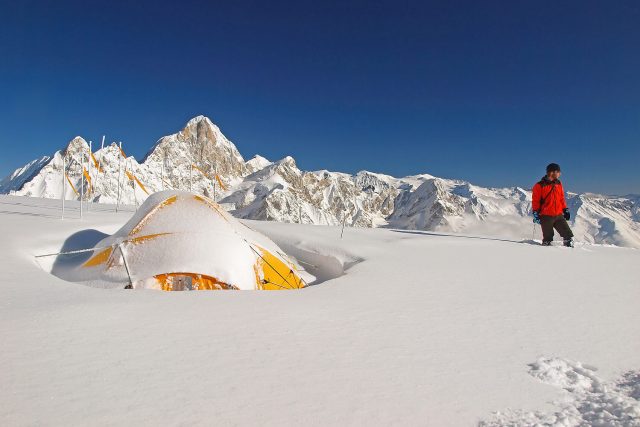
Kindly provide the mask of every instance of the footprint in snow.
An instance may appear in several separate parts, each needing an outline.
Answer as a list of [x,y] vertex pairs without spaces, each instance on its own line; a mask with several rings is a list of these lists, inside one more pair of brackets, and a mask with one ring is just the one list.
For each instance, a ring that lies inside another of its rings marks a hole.
[[529,374],[543,382],[564,389],[567,396],[562,402],[554,402],[560,409],[552,413],[515,410],[500,411],[493,414],[490,419],[481,421],[478,426],[622,426],[627,427],[640,426],[640,371],[629,371],[613,382],[604,382],[597,376],[595,367],[560,358],[541,358],[529,365]]

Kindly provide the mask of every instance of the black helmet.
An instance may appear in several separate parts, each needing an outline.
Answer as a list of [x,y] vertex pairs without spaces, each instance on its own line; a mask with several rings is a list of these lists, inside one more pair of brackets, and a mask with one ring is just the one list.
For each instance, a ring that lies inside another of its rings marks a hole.
[[560,166],[558,164],[554,163],[550,163],[546,168],[546,172],[549,173],[555,171],[556,171],[560,172],[561,170]]

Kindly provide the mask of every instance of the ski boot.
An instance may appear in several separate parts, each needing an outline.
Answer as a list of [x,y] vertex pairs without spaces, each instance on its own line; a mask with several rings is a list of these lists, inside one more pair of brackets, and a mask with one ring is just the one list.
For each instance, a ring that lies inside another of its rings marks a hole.
[[551,241],[544,241],[543,239],[542,244],[542,246],[551,246]]
[[573,242],[571,238],[567,239],[564,239],[563,244],[566,247],[574,247]]

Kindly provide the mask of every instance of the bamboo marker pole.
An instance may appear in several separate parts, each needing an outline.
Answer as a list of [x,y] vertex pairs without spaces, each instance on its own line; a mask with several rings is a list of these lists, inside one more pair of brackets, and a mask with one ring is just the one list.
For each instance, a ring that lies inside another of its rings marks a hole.
[[120,203],[121,187],[120,182],[121,184],[122,166],[121,168],[122,162],[122,142],[119,142],[119,147],[118,160],[119,158],[118,167],[118,177],[117,190],[118,188],[117,194],[116,213],[118,212],[119,204]]
[[81,180],[80,204],[80,219],[84,218],[83,217],[83,208],[84,186],[84,150],[81,150],[80,156]]
[[102,158],[104,154],[104,149],[105,135],[103,135],[101,145],[101,150],[100,148],[101,154],[98,160],[98,170],[96,176],[96,180],[93,182],[97,182],[97,178],[102,170]]
[[166,160],[164,151],[163,150],[163,154],[161,162],[161,187],[164,192],[164,170],[165,158]]
[[62,218],[60,219],[64,220],[65,206],[66,181],[66,151],[65,153],[62,157]]
[[92,141],[89,141],[89,150],[87,164],[87,172],[88,178],[89,180],[87,181],[88,185],[88,194],[87,209],[87,213],[90,209],[91,201],[91,182],[89,181],[91,176],[92,150]]
[[341,240],[343,237],[343,235],[346,222],[347,214],[347,207],[345,203],[344,210],[342,224],[340,238]]
[[216,201],[216,197],[217,177],[218,177],[217,172],[217,163],[214,167],[214,171],[213,190],[213,200]]
[[134,202],[137,209],[138,206],[136,191],[136,185],[135,176],[133,173],[133,169],[132,162],[130,159],[129,164],[129,168],[131,176],[135,177],[134,178],[132,181],[132,187],[134,198]]

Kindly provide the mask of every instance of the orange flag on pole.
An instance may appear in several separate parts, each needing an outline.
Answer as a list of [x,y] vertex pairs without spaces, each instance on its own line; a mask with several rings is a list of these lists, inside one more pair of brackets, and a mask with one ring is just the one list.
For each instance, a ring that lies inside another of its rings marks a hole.
[[90,176],[87,170],[88,169],[83,168],[83,174],[85,177],[89,186],[87,190],[87,193],[91,193],[92,189],[91,177]]
[[69,177],[67,173],[65,171],[65,176],[69,184],[76,195],[80,195],[79,194]]

